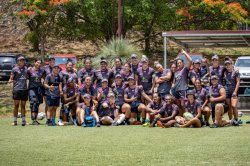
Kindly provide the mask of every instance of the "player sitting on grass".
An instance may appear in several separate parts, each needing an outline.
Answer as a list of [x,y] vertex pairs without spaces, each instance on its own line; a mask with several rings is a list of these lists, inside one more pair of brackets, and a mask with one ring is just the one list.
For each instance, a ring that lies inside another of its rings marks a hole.
[[[96,122],[96,125],[97,127],[101,127],[100,126],[99,118],[96,112],[97,104],[92,100],[90,95],[86,93],[83,97],[84,99],[84,103],[78,106],[76,113],[77,115],[78,124],[82,126],[83,127],[87,127],[88,124],[86,123],[91,123],[92,121],[92,124]],[[88,120],[88,122],[85,122],[85,120]],[[95,122],[93,122],[94,120]],[[94,118],[96,119],[93,119]]]
[[123,114],[118,115],[118,109],[119,109],[115,104],[115,97],[114,93],[109,93],[108,96],[108,100],[102,103],[102,104],[99,111],[98,110],[98,114],[100,118],[100,120],[102,125],[110,125],[117,126],[123,122],[125,118],[125,115]]
[[154,93],[153,96],[153,102],[152,102],[147,105],[146,112],[146,119],[144,125],[143,123],[144,128],[146,126],[150,126],[150,121],[151,123],[154,119],[156,114],[158,114],[163,106],[163,102],[162,102],[161,98],[158,93]]
[[175,118],[178,113],[179,109],[177,105],[175,103],[174,105],[173,97],[170,95],[166,95],[165,98],[165,102],[166,102],[163,106],[159,112],[160,113],[156,115],[154,120],[153,121],[150,126],[153,127],[154,127],[156,123],[161,127],[164,128],[169,127],[167,128],[174,126],[175,122],[176,124]]
[[[195,100],[195,91],[193,90],[188,90],[186,95],[187,99],[187,102],[185,102],[185,111],[183,115],[183,116],[186,120],[187,121],[183,124],[180,124],[180,127],[189,127],[191,126],[196,127],[200,127],[204,124],[203,123],[201,119],[201,108],[200,103]],[[192,114],[189,114],[190,113]]]

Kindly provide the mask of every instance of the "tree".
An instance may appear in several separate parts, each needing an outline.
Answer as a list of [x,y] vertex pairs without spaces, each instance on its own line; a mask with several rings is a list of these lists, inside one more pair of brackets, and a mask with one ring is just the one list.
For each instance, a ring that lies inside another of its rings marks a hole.
[[56,19],[57,11],[58,13],[57,7],[61,5],[65,5],[65,4],[69,3],[69,0],[24,0],[24,4],[21,11],[17,14],[26,24],[31,32],[31,36],[34,41],[35,39],[34,43],[37,43],[38,53],[41,54],[42,60],[44,61],[45,52],[45,48],[46,38],[54,32],[54,30]]
[[233,2],[222,0],[193,0],[195,1],[190,1],[182,2],[178,3],[179,7],[176,11],[177,17],[178,15],[178,22],[181,30],[202,30],[207,29],[211,30],[226,29],[236,29],[237,23],[242,22],[247,22],[248,11],[247,11],[243,8],[239,2]]

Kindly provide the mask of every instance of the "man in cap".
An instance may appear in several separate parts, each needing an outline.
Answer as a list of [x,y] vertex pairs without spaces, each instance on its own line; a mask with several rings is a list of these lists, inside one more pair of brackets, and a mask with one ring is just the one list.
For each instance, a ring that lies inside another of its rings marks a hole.
[[12,125],[16,126],[17,124],[17,118],[19,106],[20,104],[21,108],[22,126],[24,126],[26,125],[26,121],[25,116],[26,116],[26,112],[25,105],[26,107],[26,102],[28,99],[28,95],[27,80],[28,76],[27,72],[27,68],[25,65],[25,58],[22,56],[21,56],[17,58],[17,65],[13,67],[10,78],[8,82],[9,83],[13,83],[13,91],[14,109],[13,113],[14,119]]

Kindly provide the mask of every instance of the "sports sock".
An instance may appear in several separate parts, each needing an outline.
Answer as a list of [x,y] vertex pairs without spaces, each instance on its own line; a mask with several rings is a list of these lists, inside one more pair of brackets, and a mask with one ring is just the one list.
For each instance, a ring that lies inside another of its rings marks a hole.
[[147,119],[146,118],[145,123],[150,123],[150,121],[151,120]]
[[23,116],[22,119],[22,121],[25,121],[25,116]]

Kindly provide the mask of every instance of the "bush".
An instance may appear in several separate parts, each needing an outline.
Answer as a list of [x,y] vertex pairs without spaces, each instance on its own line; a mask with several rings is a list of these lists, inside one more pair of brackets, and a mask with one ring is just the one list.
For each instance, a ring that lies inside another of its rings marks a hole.
[[106,58],[109,63],[110,66],[113,66],[115,58],[121,58],[123,62],[129,61],[131,54],[137,54],[140,58],[141,54],[141,53],[134,45],[130,44],[127,40],[121,39],[113,39],[106,45],[102,48],[98,56],[97,56],[92,59],[93,65],[93,67],[98,68],[101,57],[102,57]]

